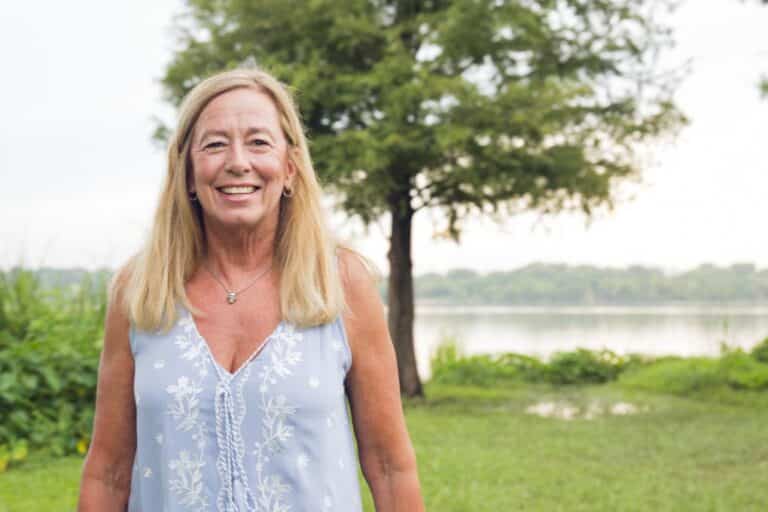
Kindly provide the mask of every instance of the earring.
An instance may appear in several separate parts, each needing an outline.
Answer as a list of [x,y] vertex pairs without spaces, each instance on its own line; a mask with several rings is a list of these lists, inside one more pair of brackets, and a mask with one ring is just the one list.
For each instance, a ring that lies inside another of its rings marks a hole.
[[288,187],[284,187],[282,191],[282,195],[287,198],[291,198],[294,194],[294,190],[292,188]]
[[198,197],[196,193],[196,192],[193,191],[189,193],[189,195],[190,201],[195,202],[199,201],[198,200]]

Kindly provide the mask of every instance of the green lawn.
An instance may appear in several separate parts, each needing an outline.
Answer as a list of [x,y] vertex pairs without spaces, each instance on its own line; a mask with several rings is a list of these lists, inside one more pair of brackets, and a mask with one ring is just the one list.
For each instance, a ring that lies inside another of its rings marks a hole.
[[[557,389],[527,385],[505,390],[469,388],[427,387],[428,400],[406,402],[407,419],[419,462],[420,476],[428,511],[438,512],[523,510],[528,511],[768,511],[768,393],[748,395],[731,392],[714,399],[694,399],[627,391],[615,386],[603,386]],[[79,458],[50,459],[36,454],[24,464],[0,475],[0,512],[70,511],[74,508],[81,462]],[[644,410],[635,415],[563,420],[527,415],[524,408],[542,400],[566,401],[577,406],[596,402],[609,404],[624,400]],[[367,495],[366,511],[374,510]]]

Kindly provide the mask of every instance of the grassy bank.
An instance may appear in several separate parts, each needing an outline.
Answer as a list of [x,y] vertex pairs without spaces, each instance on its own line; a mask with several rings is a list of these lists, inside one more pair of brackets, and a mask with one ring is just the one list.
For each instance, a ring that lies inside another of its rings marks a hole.
[[[450,512],[518,510],[540,511],[765,511],[768,507],[768,445],[764,442],[768,420],[768,399],[765,394],[722,390],[717,398],[705,394],[686,398],[623,388],[616,384],[570,387],[524,384],[503,389],[427,385],[428,400],[406,402],[406,416],[419,462],[420,476],[428,511]],[[33,454],[28,461],[0,476],[0,512],[71,511],[75,502],[81,461],[80,457],[42,458]],[[525,413],[526,409],[539,402],[566,403],[584,410],[595,404],[631,403],[643,412],[622,416],[604,415],[588,420],[579,417],[568,421]],[[374,510],[368,497],[365,511]]]

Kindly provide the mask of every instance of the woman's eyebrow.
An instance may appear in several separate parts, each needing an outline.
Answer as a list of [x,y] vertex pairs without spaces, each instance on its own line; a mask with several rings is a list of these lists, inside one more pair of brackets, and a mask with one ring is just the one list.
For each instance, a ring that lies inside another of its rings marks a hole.
[[215,135],[226,137],[228,136],[227,130],[213,129],[209,129],[203,131],[198,138],[198,142],[199,142],[210,136]]
[[250,126],[246,131],[246,136],[254,134],[265,134],[270,136],[271,138],[272,134],[271,132],[268,128],[261,126]]

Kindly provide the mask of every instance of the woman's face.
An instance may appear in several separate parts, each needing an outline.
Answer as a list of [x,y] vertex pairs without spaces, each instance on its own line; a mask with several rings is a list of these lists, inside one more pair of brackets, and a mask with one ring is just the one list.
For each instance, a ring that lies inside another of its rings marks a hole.
[[278,110],[269,96],[255,89],[240,88],[218,95],[203,109],[192,131],[191,152],[192,171],[188,181],[189,191],[197,194],[207,228],[254,228],[261,226],[271,230],[277,226],[282,188],[291,186],[295,170],[288,158],[289,147],[281,127]]

